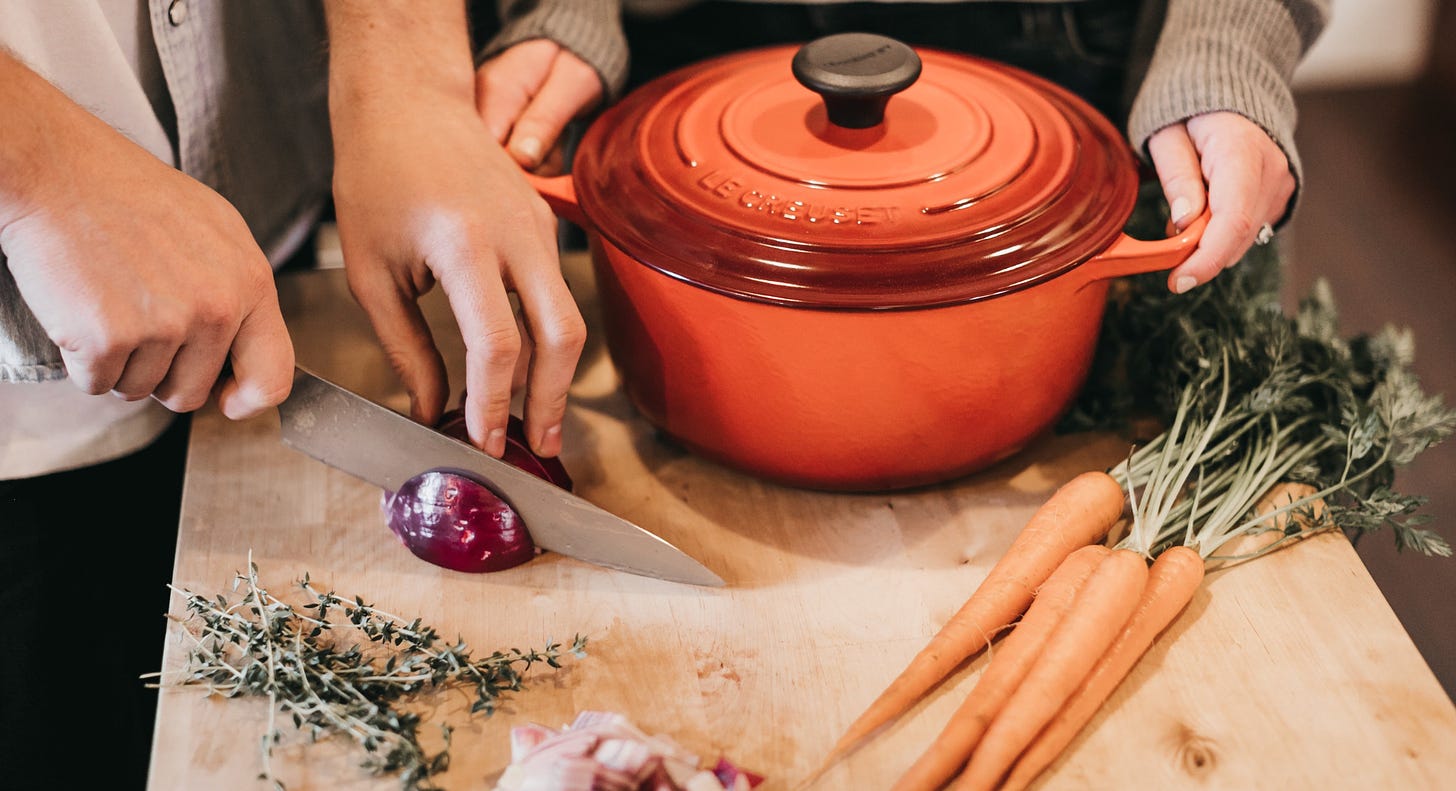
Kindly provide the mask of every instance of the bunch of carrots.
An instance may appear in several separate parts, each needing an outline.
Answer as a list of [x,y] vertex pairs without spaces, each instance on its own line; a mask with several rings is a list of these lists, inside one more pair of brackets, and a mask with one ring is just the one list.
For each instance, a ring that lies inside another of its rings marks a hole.
[[[1411,369],[1414,351],[1409,334],[1391,328],[1347,341],[1338,335],[1332,299],[1321,285],[1292,318],[1280,312],[1269,261],[1223,274],[1213,285],[1168,302],[1160,283],[1150,285],[1142,302],[1125,312],[1132,338],[1158,338],[1157,349],[1127,345],[1133,357],[1158,361],[1170,378],[1149,388],[1166,407],[1155,415],[1168,428],[1109,471],[1087,471],[1061,486],[1037,511],[969,599],[840,738],[810,782],[911,708],[973,655],[1013,624],[973,689],[938,736],[900,778],[893,791],[1025,788],[1050,766],[1096,713],[1156,639],[1187,608],[1208,568],[1251,559],[1312,533],[1340,528],[1357,535],[1390,528],[1400,548],[1449,556],[1450,546],[1411,515],[1424,500],[1391,490],[1394,470],[1456,431],[1456,413],[1422,391]],[[1115,541],[1107,537],[1129,511],[1131,528]]]
[[896,791],[940,788],[955,777],[954,789],[1023,788],[1051,764],[1095,713],[1162,630],[1184,609],[1203,579],[1204,562],[1198,553],[1181,546],[1163,552],[1151,566],[1138,552],[1098,544],[1122,515],[1125,498],[1119,481],[1104,472],[1086,472],[1064,485],[1040,508],[974,594],[836,743],[825,766],[843,757],[910,708],[968,658],[988,646],[989,637],[1020,618],[969,696],[954,714],[943,732],[897,783]]

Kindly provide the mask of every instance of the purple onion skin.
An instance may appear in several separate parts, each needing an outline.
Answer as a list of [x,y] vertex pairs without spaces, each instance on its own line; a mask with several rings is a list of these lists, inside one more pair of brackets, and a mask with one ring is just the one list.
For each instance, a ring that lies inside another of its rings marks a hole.
[[746,780],[750,789],[757,788],[765,779],[760,775],[743,769],[735,765],[725,757],[720,757],[718,762],[714,768],[713,773],[723,787],[727,789],[734,789],[738,776],[743,776]]
[[[415,555],[430,563],[457,571],[474,573],[498,571],[524,563],[537,553],[526,526],[517,513],[482,482],[459,470],[433,469],[408,479],[396,493],[384,495],[384,509],[388,526]],[[521,422],[512,415],[504,461],[570,491],[573,483],[558,459],[541,459],[531,452],[524,438]],[[437,430],[468,442],[463,413],[455,409],[443,418]]]

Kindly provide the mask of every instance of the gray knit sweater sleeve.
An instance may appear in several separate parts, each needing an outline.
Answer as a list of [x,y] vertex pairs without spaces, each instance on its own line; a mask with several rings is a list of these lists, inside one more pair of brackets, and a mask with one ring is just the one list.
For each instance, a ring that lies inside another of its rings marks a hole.
[[627,78],[628,46],[621,25],[621,0],[496,0],[503,26],[501,31],[484,46],[476,58],[479,63],[514,45],[531,39],[546,38],[555,42],[593,67],[601,78],[607,102],[619,99]]
[[1145,155],[1147,139],[1161,128],[1204,112],[1226,110],[1240,113],[1264,129],[1283,150],[1298,184],[1302,182],[1302,168],[1293,140],[1296,112],[1290,82],[1296,65],[1326,25],[1332,0],[1170,0],[1164,25],[1146,75],[1133,104],[1128,125],[1129,140]]

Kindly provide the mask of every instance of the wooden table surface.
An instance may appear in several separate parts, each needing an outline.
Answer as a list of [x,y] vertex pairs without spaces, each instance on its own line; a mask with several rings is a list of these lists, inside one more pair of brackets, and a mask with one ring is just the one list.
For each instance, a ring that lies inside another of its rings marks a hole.
[[[766,790],[789,789],[807,774],[837,736],[974,588],[1033,510],[1060,484],[1082,470],[1106,467],[1126,451],[1121,441],[1108,436],[1048,437],[1008,462],[959,481],[911,493],[851,495],[807,492],[767,484],[689,455],[658,439],[623,396],[595,332],[574,384],[563,459],[585,498],[657,533],[706,563],[730,583],[723,589],[702,589],[615,572],[549,553],[507,572],[469,576],[420,562],[399,544],[380,518],[378,490],[280,445],[276,413],[234,424],[209,407],[193,423],[174,582],[199,593],[223,592],[251,554],[266,585],[281,593],[307,571],[320,584],[459,634],[480,652],[588,635],[590,656],[535,679],[494,717],[467,717],[465,695],[443,695],[423,710],[428,721],[455,725],[452,768],[439,781],[447,789],[488,789],[509,760],[508,728],[531,721],[559,727],[582,709],[621,710],[647,731],[666,733],[708,759],[724,754],[770,778]],[[1456,788],[1456,712],[1345,539],[1326,534],[1249,564],[1213,573],[1184,616],[1156,645],[1044,781],[1042,789]],[[198,689],[172,688],[161,692],[150,789],[265,789],[257,746],[268,716],[262,701],[207,698]],[[283,275],[279,290],[301,362],[400,411],[408,404],[338,270]],[[821,789],[886,789],[938,730],[985,666],[981,655],[891,730],[818,783]],[[338,741],[309,745],[286,724],[272,767],[289,789],[396,789],[398,781],[365,776],[353,747]],[[425,302],[459,392],[461,345],[443,300],[434,295]],[[595,327],[590,268],[579,255],[564,261],[591,327]],[[163,666],[180,667],[186,647],[171,638]],[[1430,606],[1450,606],[1433,590]]]

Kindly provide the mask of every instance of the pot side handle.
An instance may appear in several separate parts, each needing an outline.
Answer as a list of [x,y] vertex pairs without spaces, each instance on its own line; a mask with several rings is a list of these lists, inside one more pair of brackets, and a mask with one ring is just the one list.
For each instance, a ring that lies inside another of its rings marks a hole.
[[1187,260],[1196,249],[1212,213],[1206,208],[1184,231],[1166,239],[1150,241],[1136,239],[1124,233],[1108,248],[1085,263],[1078,270],[1087,283],[1130,275],[1170,269]]
[[573,177],[569,174],[549,177],[537,175],[523,170],[526,181],[546,202],[554,214],[561,218],[588,229],[593,227],[580,206],[575,189]]

